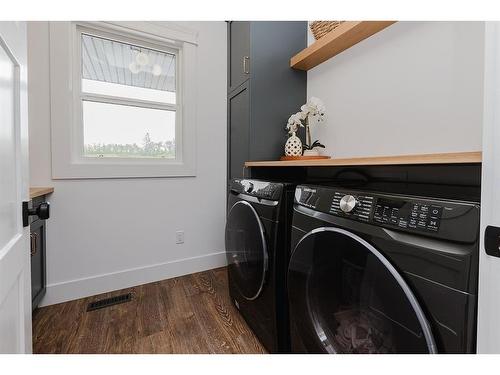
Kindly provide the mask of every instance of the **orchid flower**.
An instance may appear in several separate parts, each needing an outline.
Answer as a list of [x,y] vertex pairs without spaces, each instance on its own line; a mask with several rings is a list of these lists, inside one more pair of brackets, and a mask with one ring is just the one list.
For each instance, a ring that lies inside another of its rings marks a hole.
[[301,112],[294,113],[296,114],[291,115],[286,126],[289,132],[290,133],[297,132],[298,128],[300,127],[304,127],[303,122],[302,124]]

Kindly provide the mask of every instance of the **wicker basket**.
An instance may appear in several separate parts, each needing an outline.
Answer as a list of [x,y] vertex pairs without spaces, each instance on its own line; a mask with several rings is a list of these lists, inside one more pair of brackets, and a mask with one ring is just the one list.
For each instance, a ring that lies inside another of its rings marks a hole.
[[333,30],[340,25],[340,24],[345,21],[312,21],[309,26],[316,40],[320,39],[323,36]]

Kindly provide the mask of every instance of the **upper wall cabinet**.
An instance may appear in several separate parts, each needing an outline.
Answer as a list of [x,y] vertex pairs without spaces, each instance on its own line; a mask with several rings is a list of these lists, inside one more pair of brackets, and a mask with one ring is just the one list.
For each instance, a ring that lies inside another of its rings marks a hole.
[[250,58],[250,22],[246,21],[240,22],[230,22],[229,25],[228,41],[230,54],[229,53],[228,76],[228,91],[232,91],[239,86],[249,78],[250,70],[249,62]]
[[285,126],[290,115],[298,111],[300,107],[306,100],[306,73],[292,69],[288,66],[290,56],[305,48],[307,43],[307,22],[235,21],[228,24],[228,178],[243,177],[244,162],[250,160],[276,160],[281,156],[286,138]]

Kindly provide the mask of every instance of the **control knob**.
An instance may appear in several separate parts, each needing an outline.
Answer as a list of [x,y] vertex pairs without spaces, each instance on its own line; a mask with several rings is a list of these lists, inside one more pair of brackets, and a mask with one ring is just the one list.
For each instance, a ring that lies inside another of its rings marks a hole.
[[340,203],[340,208],[344,213],[348,213],[352,211],[359,203],[354,196],[350,195],[346,195],[341,198]]

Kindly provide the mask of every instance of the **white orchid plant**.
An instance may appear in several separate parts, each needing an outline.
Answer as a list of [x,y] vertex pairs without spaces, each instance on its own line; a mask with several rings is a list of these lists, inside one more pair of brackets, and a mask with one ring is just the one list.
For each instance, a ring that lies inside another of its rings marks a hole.
[[297,132],[300,127],[305,127],[306,133],[306,144],[302,147],[306,150],[311,150],[317,147],[325,148],[318,140],[312,142],[311,137],[310,126],[314,123],[320,123],[326,121],[326,110],[322,101],[315,97],[311,97],[307,103],[301,106],[301,111],[291,115],[288,121],[286,128],[289,134]]

